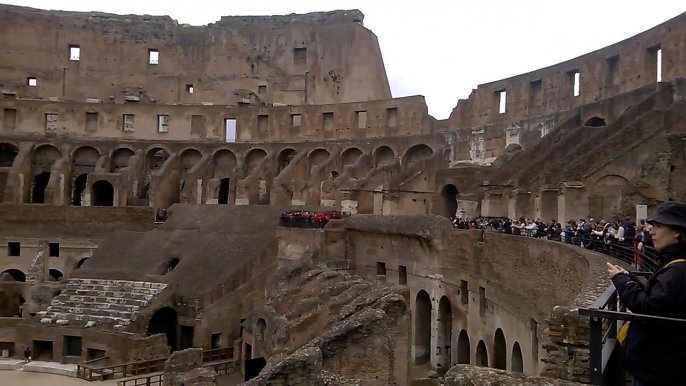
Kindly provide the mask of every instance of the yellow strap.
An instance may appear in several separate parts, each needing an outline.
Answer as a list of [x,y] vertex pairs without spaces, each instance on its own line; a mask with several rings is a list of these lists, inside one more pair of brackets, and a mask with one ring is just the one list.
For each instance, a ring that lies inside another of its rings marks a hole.
[[672,261],[665,265],[665,267],[666,267],[672,264],[680,262],[685,263],[686,263],[686,259],[676,259]]

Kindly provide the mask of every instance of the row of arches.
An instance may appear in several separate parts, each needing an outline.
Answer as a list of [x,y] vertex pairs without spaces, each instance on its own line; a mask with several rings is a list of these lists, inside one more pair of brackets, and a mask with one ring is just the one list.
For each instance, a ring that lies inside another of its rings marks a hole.
[[[509,353],[505,334],[501,328],[496,328],[493,338],[492,358],[489,358],[489,351],[484,340],[479,340],[473,352],[471,341],[468,331],[462,328],[456,339],[453,335],[453,314],[450,299],[446,296],[442,296],[439,302],[438,309],[435,347],[436,367],[446,371],[454,364],[468,364],[518,372],[524,372],[524,364],[522,352],[519,342],[514,342]],[[429,294],[424,290],[420,290],[417,294],[415,300],[414,331],[415,365],[427,364],[431,360],[432,346],[432,304]],[[455,341],[457,346],[455,352],[452,348]],[[452,358],[453,352],[457,353],[457,358]],[[508,355],[510,359],[510,367],[508,370]]]
[[[0,273],[0,282],[6,282],[10,281],[21,282],[26,282],[26,274],[22,271],[18,269],[9,269]],[[58,281],[62,279],[64,275],[60,270],[56,269],[49,269],[49,273],[50,278],[54,281]]]

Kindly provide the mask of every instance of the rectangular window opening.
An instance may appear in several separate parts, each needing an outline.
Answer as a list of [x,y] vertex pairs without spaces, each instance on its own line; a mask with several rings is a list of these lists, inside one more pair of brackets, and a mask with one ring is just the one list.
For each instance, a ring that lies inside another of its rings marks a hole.
[[400,264],[398,272],[399,274],[399,284],[402,285],[407,285],[407,267]]
[[485,316],[487,309],[486,289],[483,286],[479,288],[480,302],[479,306],[480,308],[480,314]]
[[392,128],[397,126],[398,115],[398,111],[397,107],[390,107],[392,108],[387,108],[387,127],[388,127]]
[[49,257],[59,257],[60,255],[60,244],[58,243],[49,243]]
[[72,61],[79,61],[80,59],[80,46],[76,45],[69,45],[69,59]]
[[193,94],[194,92],[194,88],[193,84],[186,84],[186,92],[190,94]]
[[258,115],[257,120],[258,131],[263,132],[267,131],[268,129],[268,115],[262,114],[263,115]]
[[307,48],[303,47],[295,47],[293,53],[294,51],[294,65],[305,65],[307,62]]
[[607,65],[607,82],[609,85],[613,85],[617,84],[619,76],[619,66],[620,56],[616,55],[606,59]]
[[461,297],[461,303],[466,306],[469,302],[469,286],[467,281],[463,280],[461,280],[461,287],[460,291]]
[[499,96],[499,113],[503,115],[506,111],[507,103],[507,92],[504,90],[502,90],[497,92]]
[[32,87],[36,87],[37,85],[37,78],[33,77],[29,77],[28,76],[27,81],[28,86]]
[[574,77],[573,78],[573,96],[577,98],[580,94],[580,72],[577,70],[575,70],[570,73],[570,76]]
[[95,131],[97,130],[98,120],[98,113],[96,112],[86,112],[86,130],[89,131]]
[[11,109],[5,108],[3,112],[3,127],[4,129],[10,131],[15,129],[16,123],[17,110],[15,109]]
[[326,131],[332,131],[334,128],[334,113],[332,112],[327,112],[323,113],[323,130]]
[[20,256],[21,252],[21,243],[19,242],[9,242],[7,243],[8,247],[8,256],[16,256],[16,257]]
[[381,275],[382,276],[386,276],[386,264],[383,262],[377,262],[376,266],[377,268],[377,276]]
[[123,114],[123,122],[122,127],[123,131],[128,132],[130,132],[134,131],[134,121],[135,115],[133,114]]
[[542,80],[539,80],[541,79],[530,82],[529,92],[530,104],[530,105],[534,106],[540,104],[539,97],[542,91]]
[[265,94],[267,90],[267,86],[265,85],[259,85],[258,88],[258,94]]
[[45,114],[46,120],[46,132],[49,133],[54,133],[56,132],[58,119],[58,114],[52,113],[47,113]]
[[365,111],[357,111],[356,114],[356,119],[357,123],[356,127],[359,129],[366,129],[367,127],[367,112]]
[[225,118],[225,142],[230,143],[236,142],[236,119],[234,118]]
[[155,65],[159,64],[159,51],[156,49],[150,49],[148,50],[149,54],[149,64]]
[[301,121],[302,117],[301,114],[291,114],[291,127],[300,127],[301,125]]
[[221,348],[221,338],[222,334],[220,333],[213,333],[211,336],[211,348],[212,350]]
[[658,48],[656,52],[656,65],[657,69],[656,70],[656,74],[657,82],[662,82],[662,49]]
[[169,115],[158,115],[157,118],[158,127],[157,128],[158,133],[167,133],[169,130]]

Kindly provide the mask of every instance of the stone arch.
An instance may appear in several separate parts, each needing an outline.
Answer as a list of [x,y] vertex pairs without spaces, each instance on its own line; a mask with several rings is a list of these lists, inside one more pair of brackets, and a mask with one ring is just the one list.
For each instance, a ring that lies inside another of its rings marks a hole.
[[405,153],[402,158],[401,163],[403,167],[408,167],[415,163],[420,161],[429,157],[433,154],[433,149],[425,144],[418,144],[409,148]]
[[11,277],[14,281],[21,282],[26,282],[26,274],[22,271],[18,269],[9,269],[0,273],[0,279],[2,279],[7,276]]
[[396,158],[395,152],[388,146],[383,145],[375,149],[373,153],[373,161],[374,167],[385,165],[389,165],[394,163]]
[[237,164],[237,158],[234,152],[228,149],[220,149],[215,152],[212,157],[214,168],[215,177],[224,176],[232,172]]
[[278,171],[279,173],[288,166],[293,159],[298,154],[296,150],[291,148],[285,148],[279,152],[277,159],[278,165]]
[[32,182],[31,195],[31,203],[41,204],[45,203],[45,192],[48,186],[51,174],[49,171],[45,171],[35,175]]
[[89,146],[83,146],[76,149],[72,154],[72,165],[75,169],[82,168],[86,168],[90,171],[93,171],[97,162],[101,155],[99,150],[93,147]]
[[484,367],[488,367],[488,352],[485,344],[483,340],[480,340],[477,345],[476,353],[475,360],[476,358],[476,363],[474,363],[478,366]]
[[82,257],[77,263],[75,267],[75,269],[79,269],[91,258],[87,257]]
[[442,204],[443,208],[443,216],[450,218],[454,218],[458,209],[457,196],[459,192],[456,186],[452,184],[446,184],[441,191]]
[[351,165],[355,164],[358,159],[363,153],[359,148],[355,147],[350,147],[342,152],[340,158],[343,165]]
[[34,175],[39,174],[42,172],[49,172],[52,166],[57,160],[61,158],[61,151],[56,147],[52,145],[46,144],[38,147],[33,150],[31,157],[32,172]]
[[83,173],[74,178],[72,197],[72,206],[82,206],[82,195],[87,185],[88,173]]
[[600,117],[595,116],[590,118],[584,123],[584,126],[591,127],[602,127],[607,126],[606,120],[605,119]]
[[589,214],[599,219],[605,219],[609,220],[616,217],[619,213],[622,205],[623,189],[629,182],[626,178],[620,175],[606,175],[595,182],[591,189],[589,200]]
[[431,300],[427,292],[423,290],[421,290],[417,293],[415,305],[415,334],[414,338],[415,352],[415,364],[420,365],[426,363],[430,360],[431,344],[431,322],[432,318],[431,313],[432,309]]
[[506,370],[507,368],[507,347],[504,333],[503,333],[502,329],[498,328],[495,333],[494,341],[493,360],[493,367],[497,369]]
[[0,144],[0,167],[11,167],[19,151],[18,147],[10,143],[4,142]]
[[452,312],[450,300],[447,296],[442,296],[439,302],[438,313],[437,350],[437,367],[446,371],[451,367],[451,353],[452,331]]
[[330,154],[326,149],[318,148],[311,151],[308,155],[308,161],[310,165],[310,169],[311,169],[325,162],[329,158]]
[[54,281],[60,281],[64,276],[64,275],[60,270],[54,269],[49,269],[49,275],[52,279]]
[[157,146],[159,147],[153,147],[147,151],[146,156],[146,171],[156,171],[161,169],[165,161],[169,158],[170,154],[166,148]]
[[244,163],[247,172],[249,173],[261,165],[264,160],[267,156],[267,152],[260,148],[251,149],[246,155]]
[[92,206],[114,206],[114,188],[111,183],[105,180],[98,180],[93,183],[91,191],[92,193]]
[[511,371],[513,372],[524,373],[523,358],[521,348],[518,342],[515,342],[513,346],[512,352],[511,363]]
[[256,323],[255,336],[256,339],[258,340],[260,349],[263,350],[265,349],[267,329],[267,325],[265,319],[261,318],[259,318]]
[[166,306],[156,310],[147,325],[147,336],[158,334],[165,334],[167,338],[167,343],[173,350],[177,350],[177,334],[176,334],[178,322],[177,323],[178,315],[176,310],[168,306]]
[[182,170],[187,172],[193,168],[203,157],[201,152],[194,148],[186,148],[180,155],[180,165]]
[[134,156],[135,152],[131,149],[127,147],[121,147],[114,150],[111,155],[110,164],[110,172],[115,173],[121,169],[128,166],[129,158]]
[[471,348],[469,336],[466,330],[462,329],[459,334],[458,338],[457,357],[457,364],[471,364]]

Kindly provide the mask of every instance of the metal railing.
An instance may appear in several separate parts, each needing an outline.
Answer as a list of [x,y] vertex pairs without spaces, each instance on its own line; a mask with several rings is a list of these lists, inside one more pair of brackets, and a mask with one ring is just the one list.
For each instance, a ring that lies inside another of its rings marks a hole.
[[[164,365],[168,357],[158,358],[154,359],[107,366],[95,366],[93,363],[106,359],[106,357],[90,361],[83,362],[77,365],[77,377],[89,381],[98,381],[131,377],[135,377],[147,374],[152,381],[155,374],[164,370]],[[228,347],[203,351],[202,360],[210,366],[212,362],[225,361],[233,361],[234,347]],[[132,382],[126,385],[134,385]]]
[[[118,386],[162,386],[164,383],[164,377],[163,373],[156,373],[154,374],[150,374],[139,377],[128,379],[123,379],[117,382]],[[204,361],[203,367],[214,371],[218,375],[232,374],[236,371],[234,358],[228,359],[217,359],[206,365]]]
[[[589,366],[589,382],[594,385],[613,386],[626,385],[627,380],[626,373],[623,363],[623,348],[617,339],[617,334],[622,325],[627,321],[656,324],[673,323],[682,323],[686,328],[686,320],[640,314],[627,312],[625,306],[620,302],[619,297],[614,285],[610,285],[600,297],[588,308],[579,308],[579,315],[589,317],[589,328],[590,332],[589,347],[590,351]],[[638,276],[649,276],[652,272],[631,272]]]

